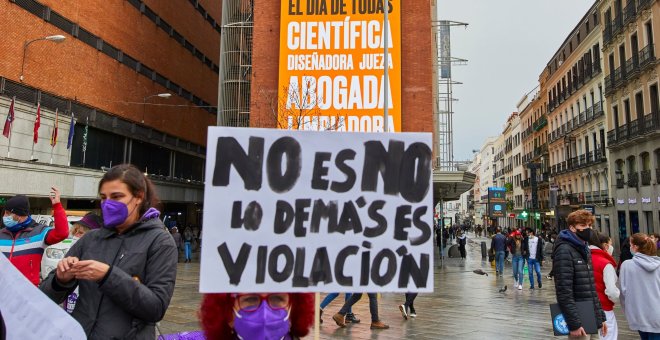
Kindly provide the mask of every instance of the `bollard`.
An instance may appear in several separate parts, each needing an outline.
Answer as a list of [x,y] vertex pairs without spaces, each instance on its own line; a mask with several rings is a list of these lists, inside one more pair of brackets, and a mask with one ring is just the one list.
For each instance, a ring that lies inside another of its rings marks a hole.
[[481,249],[482,259],[488,258],[487,257],[487,247],[486,242],[482,241],[481,244]]

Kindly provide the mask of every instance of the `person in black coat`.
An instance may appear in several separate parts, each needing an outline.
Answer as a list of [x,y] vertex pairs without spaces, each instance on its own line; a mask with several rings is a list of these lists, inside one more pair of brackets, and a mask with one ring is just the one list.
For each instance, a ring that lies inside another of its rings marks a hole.
[[567,216],[568,229],[562,230],[556,242],[553,252],[553,268],[557,301],[570,331],[570,337],[587,336],[578,313],[576,302],[589,301],[593,303],[596,320],[603,337],[607,334],[606,318],[597,294],[590,252],[587,245],[587,241],[591,235],[594,218],[592,214],[585,210],[578,210]]

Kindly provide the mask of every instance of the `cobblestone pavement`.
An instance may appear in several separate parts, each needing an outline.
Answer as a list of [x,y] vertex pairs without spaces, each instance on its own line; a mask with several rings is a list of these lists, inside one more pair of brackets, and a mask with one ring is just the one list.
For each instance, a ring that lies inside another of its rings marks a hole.
[[[331,317],[341,306],[343,295],[331,303],[324,312],[320,333],[322,339],[475,339],[479,340],[494,339],[553,339],[548,305],[555,302],[554,283],[545,277],[550,270],[549,262],[542,268],[543,289],[530,290],[527,276],[522,290],[513,289],[513,281],[510,263],[506,264],[504,277],[495,277],[494,270],[489,263],[481,259],[479,242],[487,239],[472,239],[468,245],[468,258],[464,261],[460,259],[446,259],[441,266],[437,253],[435,260],[435,292],[431,294],[420,294],[414,302],[418,317],[404,321],[397,307],[404,301],[403,294],[383,294],[379,299],[380,319],[391,326],[388,330],[369,330],[370,316],[366,294],[353,310],[363,322],[343,328],[337,327]],[[198,286],[199,264],[195,262],[185,264],[180,262],[174,298],[160,327],[163,333],[169,333],[199,329],[196,317],[200,296],[197,292]],[[615,307],[619,330],[619,339],[639,339],[637,333],[629,330],[620,306]],[[482,276],[472,273],[476,268],[488,272],[490,276]],[[498,292],[506,284],[509,289],[503,293]]]

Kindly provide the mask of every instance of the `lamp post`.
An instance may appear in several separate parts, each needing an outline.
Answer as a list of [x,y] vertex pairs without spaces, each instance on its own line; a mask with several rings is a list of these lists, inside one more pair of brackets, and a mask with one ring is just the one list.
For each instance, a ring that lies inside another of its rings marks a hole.
[[65,40],[66,38],[65,36],[61,35],[50,35],[52,36],[48,36],[31,40],[25,41],[24,45],[21,72],[19,79],[22,82],[24,78],[24,70],[26,58],[26,56],[29,45],[35,42],[40,41],[50,41],[54,42],[59,43]]
[[144,118],[146,109],[147,99],[154,97],[167,98],[168,98],[172,96],[170,93],[158,93],[160,94],[155,94],[147,96],[143,98],[143,109],[141,123],[144,123]]

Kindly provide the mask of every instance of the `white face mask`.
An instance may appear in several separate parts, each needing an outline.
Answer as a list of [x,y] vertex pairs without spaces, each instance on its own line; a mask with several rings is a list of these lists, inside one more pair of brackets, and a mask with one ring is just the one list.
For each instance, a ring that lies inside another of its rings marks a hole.
[[609,245],[607,250],[608,254],[612,255],[614,250],[614,247],[611,245]]

